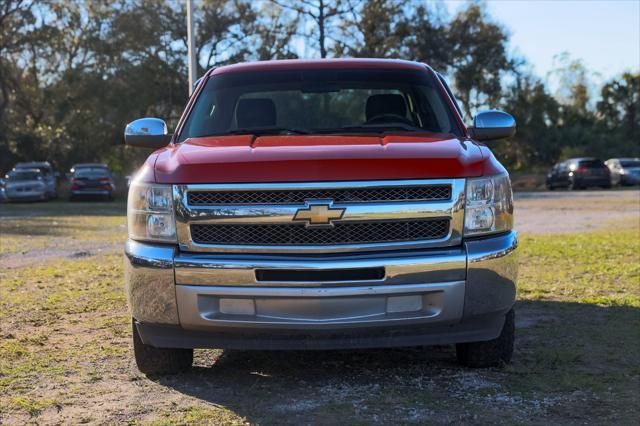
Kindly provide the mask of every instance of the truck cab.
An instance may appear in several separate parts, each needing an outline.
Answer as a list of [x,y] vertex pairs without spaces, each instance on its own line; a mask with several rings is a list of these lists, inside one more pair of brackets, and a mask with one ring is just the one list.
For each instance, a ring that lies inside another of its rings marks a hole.
[[513,136],[516,122],[509,114],[494,110],[480,112],[468,128],[445,79],[426,64],[399,60],[339,59],[266,61],[233,65],[210,70],[202,77],[172,135],[161,118],[142,118],[126,125],[125,144],[155,149],[131,184],[128,202],[129,238],[125,247],[125,283],[133,324],[134,351],[138,367],[145,373],[174,373],[191,367],[194,348],[224,348],[266,350],[363,348],[455,344],[461,365],[480,367],[509,363],[513,349],[517,235],[513,228],[513,205],[509,175],[483,142]]

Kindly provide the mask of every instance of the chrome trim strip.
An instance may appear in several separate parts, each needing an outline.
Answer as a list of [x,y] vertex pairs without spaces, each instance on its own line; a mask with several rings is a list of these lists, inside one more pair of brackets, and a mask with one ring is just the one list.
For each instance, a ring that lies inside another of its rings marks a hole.
[[[381,181],[330,182],[275,183],[237,184],[202,184],[174,185],[173,190],[177,233],[180,249],[187,252],[248,253],[319,253],[390,250],[395,249],[415,249],[433,247],[457,246],[461,244],[464,216],[465,178],[437,179]],[[199,244],[192,241],[189,227],[190,223],[211,224],[285,224],[291,222],[297,210],[305,207],[306,203],[295,204],[233,205],[189,206],[187,192],[191,190],[227,191],[232,190],[289,190],[361,188],[378,188],[399,186],[441,185],[450,183],[452,199],[448,201],[414,201],[362,203],[334,203],[333,207],[346,209],[342,218],[333,222],[337,223],[344,222],[447,218],[451,220],[449,233],[445,238],[420,241],[327,245],[219,245]]]
[[386,255],[388,256],[360,259],[335,259],[331,260],[315,259],[265,259],[263,255],[242,259],[230,259],[205,254],[199,255],[180,253],[174,260],[176,285],[226,286],[244,286],[311,287],[329,287],[353,285],[355,281],[309,282],[279,282],[275,281],[258,283],[255,276],[255,269],[325,270],[385,267],[385,277],[381,280],[358,281],[358,285],[391,285],[465,280],[466,276],[466,253],[461,249],[456,250],[400,256]]
[[288,288],[254,287],[198,286],[186,286],[182,285],[178,286],[195,293],[206,295],[241,297],[276,297],[299,298],[325,298],[351,296],[380,295],[395,294],[409,294],[442,291],[442,287],[447,287],[459,285],[464,286],[465,281],[457,281],[455,282],[399,285],[385,286],[368,286],[324,288]]
[[[292,224],[297,211],[307,206],[304,204],[281,204],[283,205],[245,206],[207,206],[189,207],[184,217],[191,224],[195,223],[200,224]],[[427,202],[381,203],[331,203],[331,209],[346,209],[341,218],[332,221],[336,223],[346,222],[394,221],[392,220],[452,218],[451,201],[440,202],[428,202],[428,209],[424,209]]]
[[213,184],[198,184],[178,185],[194,190],[219,191],[229,191],[233,190],[240,191],[281,190],[331,189],[370,188],[379,188],[403,186],[442,185],[450,184],[456,180],[465,180],[463,179],[417,179],[413,180],[390,180],[368,181],[338,181],[316,182],[300,182],[278,183],[251,183],[235,184],[231,183]]

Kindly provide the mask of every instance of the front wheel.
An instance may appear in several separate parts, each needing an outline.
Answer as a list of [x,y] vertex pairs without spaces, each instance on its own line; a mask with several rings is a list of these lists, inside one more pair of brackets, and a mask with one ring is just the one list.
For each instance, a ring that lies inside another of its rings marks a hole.
[[156,375],[175,374],[186,371],[192,366],[193,360],[193,349],[156,348],[152,346],[144,344],[141,339],[134,321],[132,321],[133,347],[137,367],[144,375]]
[[501,366],[510,362],[513,353],[515,334],[515,313],[513,307],[506,315],[506,317],[501,334],[495,339],[489,341],[481,342],[462,343],[456,345],[456,352],[458,363],[466,367],[479,368]]

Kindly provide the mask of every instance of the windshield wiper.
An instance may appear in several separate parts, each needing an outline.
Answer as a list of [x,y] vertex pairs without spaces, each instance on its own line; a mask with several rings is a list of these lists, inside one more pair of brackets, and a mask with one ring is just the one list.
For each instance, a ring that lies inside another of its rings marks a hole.
[[280,134],[286,133],[293,134],[308,134],[311,132],[305,129],[282,127],[265,127],[263,128],[247,128],[235,129],[219,134],[220,135],[229,135],[248,134],[257,135]]
[[395,130],[420,131],[424,132],[429,130],[415,126],[400,122],[389,122],[387,123],[377,123],[371,124],[353,125],[345,126],[341,127],[342,130],[353,131],[370,131],[372,130],[380,132],[384,132],[390,130]]

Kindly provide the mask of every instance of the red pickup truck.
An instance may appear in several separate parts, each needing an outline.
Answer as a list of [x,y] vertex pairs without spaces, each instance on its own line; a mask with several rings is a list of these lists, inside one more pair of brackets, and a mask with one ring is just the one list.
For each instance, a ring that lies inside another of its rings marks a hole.
[[194,348],[226,348],[262,350],[361,348],[455,344],[459,363],[473,367],[494,366],[509,362],[513,352],[517,236],[514,230],[511,184],[505,169],[482,142],[513,136],[516,122],[509,114],[493,110],[478,113],[470,127],[465,127],[460,108],[442,76],[426,64],[398,60],[338,59],[334,60],[295,60],[243,63],[209,70],[200,80],[173,135],[161,119],[145,118],[134,121],[125,128],[125,144],[156,148],[130,186],[128,202],[128,239],[125,250],[126,290],[133,320],[133,343],[137,366],[146,374],[176,373],[191,367]]

